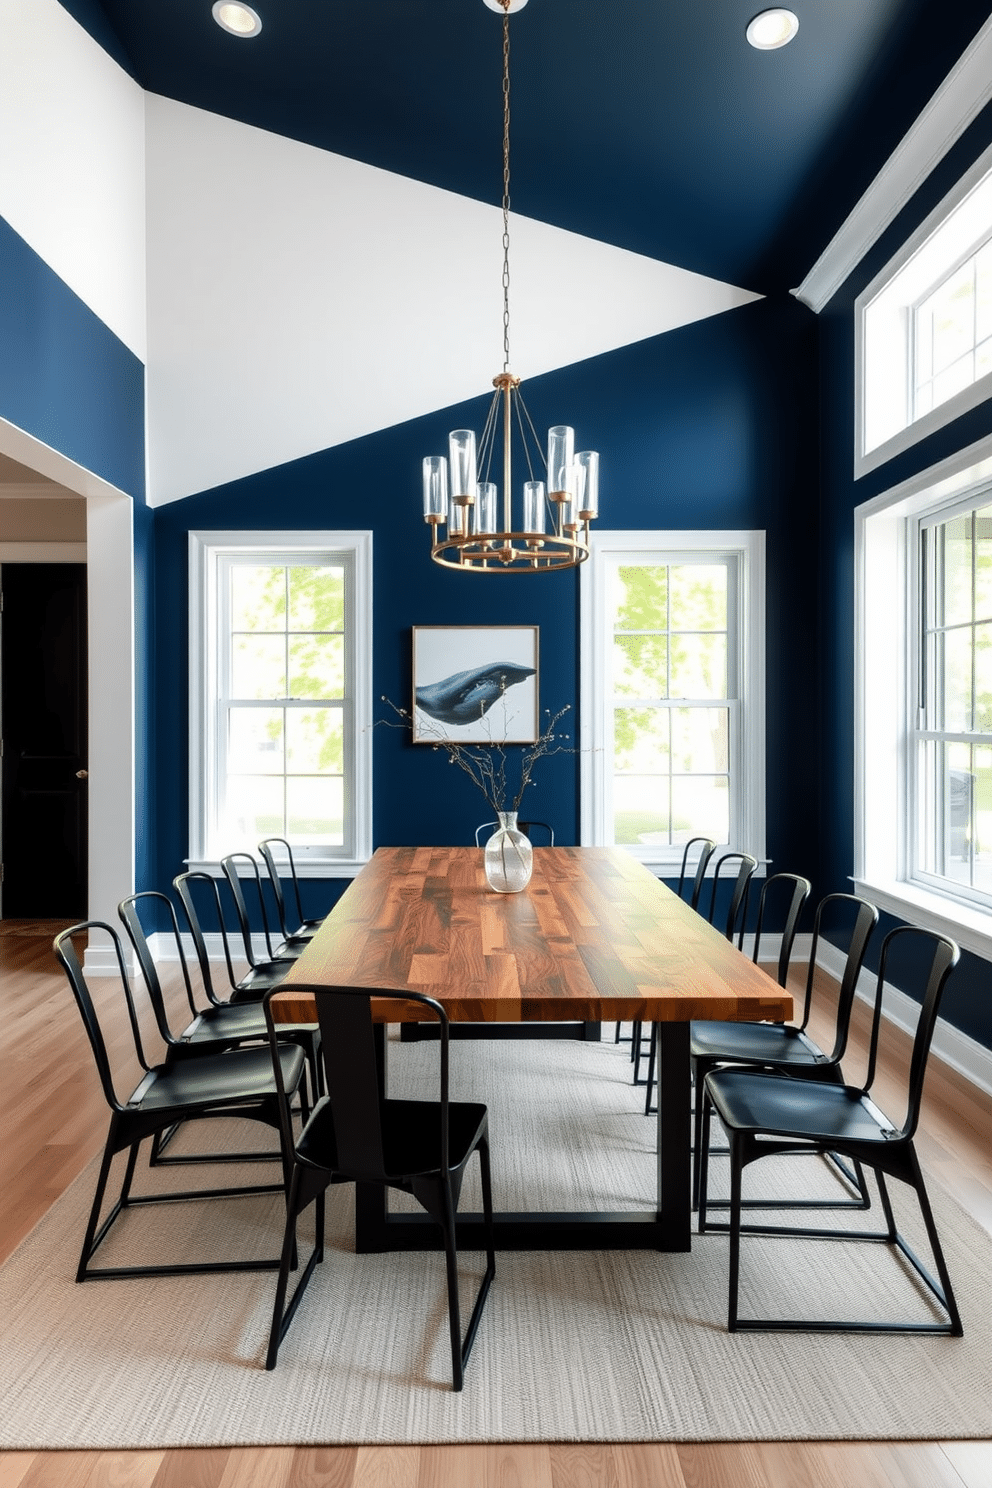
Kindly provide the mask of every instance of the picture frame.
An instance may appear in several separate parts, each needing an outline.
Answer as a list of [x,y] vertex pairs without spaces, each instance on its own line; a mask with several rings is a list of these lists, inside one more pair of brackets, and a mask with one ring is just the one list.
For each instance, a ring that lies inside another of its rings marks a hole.
[[444,742],[485,745],[533,744],[539,736],[538,626],[416,626],[412,628],[412,738],[415,743],[436,745]]

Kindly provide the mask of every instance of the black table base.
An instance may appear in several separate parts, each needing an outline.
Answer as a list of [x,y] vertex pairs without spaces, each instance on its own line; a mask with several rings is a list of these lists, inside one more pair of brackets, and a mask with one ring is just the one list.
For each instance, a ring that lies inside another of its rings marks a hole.
[[[495,1216],[496,1247],[505,1250],[648,1249],[681,1253],[691,1249],[691,1097],[688,1023],[659,1023],[658,1076],[660,1096],[657,1119],[657,1210],[640,1212],[498,1212]],[[356,1196],[356,1253],[372,1253],[396,1250],[431,1250],[441,1248],[438,1228],[426,1215],[388,1212],[388,1190],[374,1186],[358,1185]],[[482,1215],[467,1213],[456,1219],[459,1249],[483,1250]],[[385,1079],[385,1042],[383,1029],[382,1054]]]

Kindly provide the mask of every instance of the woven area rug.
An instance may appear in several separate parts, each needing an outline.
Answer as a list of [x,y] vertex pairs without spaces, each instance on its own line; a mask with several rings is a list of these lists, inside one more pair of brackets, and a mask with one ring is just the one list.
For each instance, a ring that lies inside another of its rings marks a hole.
[[[992,1240],[933,1185],[935,1206],[965,1325],[965,1337],[726,1334],[727,1241],[721,1236],[694,1237],[692,1253],[502,1253],[461,1396],[451,1393],[441,1257],[433,1254],[355,1256],[350,1250],[351,1190],[335,1190],[329,1208],[327,1257],[315,1275],[272,1374],[262,1368],[275,1277],[266,1272],[73,1283],[73,1271],[96,1172],[91,1165],[0,1270],[4,1344],[0,1366],[0,1445],[7,1448],[156,1448],[224,1445],[516,1441],[939,1439],[988,1437],[992,1423]],[[462,1042],[453,1046],[453,1095],[489,1101],[498,1208],[647,1208],[652,1188],[654,1123],[642,1115],[624,1046],[555,1042]],[[827,1315],[929,1316],[927,1296],[886,1247],[752,1238],[743,1253],[744,1306],[779,1313],[813,1306]],[[149,1207],[126,1215],[112,1254],[143,1261],[279,1253],[280,1199],[254,1198]],[[422,1088],[437,1047],[391,1044],[391,1091],[402,1095]],[[818,1159],[765,1162],[764,1193],[834,1182]],[[139,1170],[139,1187],[217,1180],[218,1169],[186,1168],[165,1175]],[[466,1303],[481,1269],[478,1255],[465,1254]],[[198,1145],[221,1128],[241,1138],[231,1122],[193,1131]],[[477,1194],[467,1185],[462,1208],[477,1208]]]

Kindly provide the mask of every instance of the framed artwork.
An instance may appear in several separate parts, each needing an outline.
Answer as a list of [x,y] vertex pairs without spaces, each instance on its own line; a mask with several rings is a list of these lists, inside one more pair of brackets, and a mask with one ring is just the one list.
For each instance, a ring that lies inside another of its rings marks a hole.
[[524,744],[536,742],[539,732],[538,626],[426,626],[412,628],[413,676],[412,738],[415,743]]

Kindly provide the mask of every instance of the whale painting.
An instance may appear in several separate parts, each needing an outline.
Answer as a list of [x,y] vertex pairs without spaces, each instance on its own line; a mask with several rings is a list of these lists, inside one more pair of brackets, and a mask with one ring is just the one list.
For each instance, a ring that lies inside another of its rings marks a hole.
[[432,743],[451,742],[494,744],[533,742],[537,736],[537,627],[415,627],[413,632],[414,742]]

